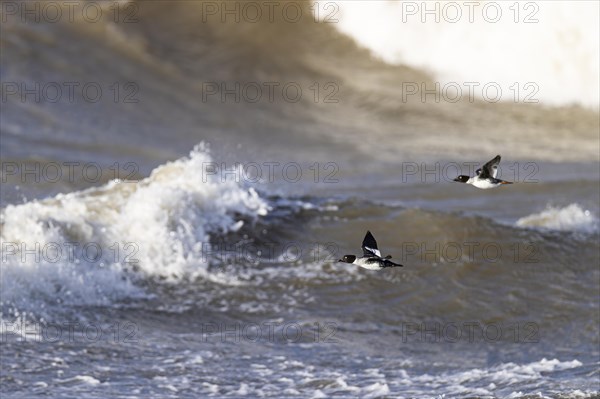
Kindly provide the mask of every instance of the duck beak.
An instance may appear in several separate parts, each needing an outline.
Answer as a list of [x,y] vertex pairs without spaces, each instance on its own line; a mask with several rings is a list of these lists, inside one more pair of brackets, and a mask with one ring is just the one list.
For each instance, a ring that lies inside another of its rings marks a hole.
[[513,182],[503,181],[502,180],[501,184],[513,184]]

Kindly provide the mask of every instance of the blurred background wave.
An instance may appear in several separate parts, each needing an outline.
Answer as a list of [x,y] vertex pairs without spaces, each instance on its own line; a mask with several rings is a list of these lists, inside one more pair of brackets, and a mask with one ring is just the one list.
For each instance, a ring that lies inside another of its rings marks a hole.
[[[10,396],[87,397],[129,395],[134,397],[269,396],[460,397],[522,397],[540,392],[547,397],[591,397],[598,394],[600,154],[598,2],[476,2],[470,23],[467,5],[457,2],[344,1],[340,2],[274,2],[272,10],[262,2],[172,1],[81,1],[71,6],[58,2],[2,1],[0,48],[2,186],[0,224],[1,266],[2,392]],[[110,326],[117,322],[133,323],[140,339],[134,343],[108,339],[75,341],[26,340],[52,323]],[[406,267],[372,274],[334,261],[345,253],[356,253],[366,230],[371,229],[385,251]],[[222,340],[214,329],[207,341],[206,324],[244,326],[266,322],[303,326],[302,339]],[[406,325],[498,325],[514,334],[492,339],[429,340],[413,330],[407,342]],[[518,184],[486,192],[451,182],[453,177],[502,153],[501,176]],[[54,261],[27,255],[26,249],[72,243],[97,243],[105,255],[93,260],[80,252]],[[472,243],[500,248],[498,257],[483,253],[451,255],[444,251]],[[335,342],[315,339],[314,323],[335,325]],[[251,179],[239,172],[249,163],[262,167],[262,178]],[[293,163],[302,172],[297,181],[282,173],[281,166]],[[266,177],[267,164],[278,165],[272,179]],[[81,172],[86,165],[94,166],[93,178]],[[300,248],[300,254],[289,254],[290,242]],[[514,340],[515,325],[527,332]],[[63,176],[51,178],[56,164]],[[137,263],[128,261],[134,247]]]

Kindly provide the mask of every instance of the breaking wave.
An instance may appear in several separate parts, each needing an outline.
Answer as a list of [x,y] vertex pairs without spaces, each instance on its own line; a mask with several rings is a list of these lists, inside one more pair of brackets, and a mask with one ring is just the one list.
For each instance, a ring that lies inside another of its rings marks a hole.
[[176,281],[184,277],[193,277],[207,267],[207,259],[202,254],[203,245],[209,241],[211,233],[224,234],[239,230],[244,224],[268,213],[269,207],[254,189],[244,187],[232,180],[222,180],[219,175],[203,173],[206,164],[212,162],[207,147],[201,144],[194,148],[188,157],[159,166],[146,178],[138,182],[113,181],[104,186],[7,207],[1,212],[2,278],[1,283],[3,306],[15,306],[19,309],[29,309],[28,304],[43,296],[43,303],[102,305],[117,299],[145,294],[135,283],[136,278],[158,278],[169,281]]
[[516,225],[520,227],[527,227],[540,228],[561,231],[568,231],[588,233],[598,232],[599,222],[598,218],[590,212],[579,205],[574,203],[564,207],[548,207],[543,211],[518,219]]

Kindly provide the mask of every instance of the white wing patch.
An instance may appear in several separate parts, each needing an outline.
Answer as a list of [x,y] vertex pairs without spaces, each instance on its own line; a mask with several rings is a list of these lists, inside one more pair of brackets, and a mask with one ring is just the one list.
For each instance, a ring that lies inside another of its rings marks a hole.
[[364,248],[369,251],[376,255],[376,256],[381,257],[381,254],[379,250],[377,249],[373,249],[365,246]]
[[496,178],[498,174],[498,164],[497,164],[493,166],[492,169],[491,173],[493,178]]

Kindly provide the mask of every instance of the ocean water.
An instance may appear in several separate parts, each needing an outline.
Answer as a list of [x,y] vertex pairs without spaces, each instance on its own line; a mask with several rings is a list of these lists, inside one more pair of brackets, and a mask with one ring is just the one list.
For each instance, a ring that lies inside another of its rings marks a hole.
[[[536,2],[538,23],[526,26],[515,24],[507,4],[501,26],[480,19],[472,25],[422,22],[394,23],[404,15],[401,2],[286,3],[274,8],[272,20],[262,3],[174,1],[120,2],[75,3],[71,20],[67,9],[31,2],[3,2],[0,44],[2,189],[0,193],[0,309],[1,337],[0,390],[3,398],[298,397],[439,398],[592,398],[600,392],[600,129],[598,111],[598,34],[597,4],[588,6]],[[538,86],[540,103],[461,96],[457,101],[422,92],[454,81],[508,84],[513,80]],[[373,272],[336,261],[345,254],[357,254],[367,229],[375,235],[383,253],[405,267]],[[482,191],[451,181],[459,174],[466,174],[501,153],[500,176],[516,184]],[[486,43],[498,44],[501,37],[524,42],[503,56],[525,65],[528,74],[514,76],[519,67],[489,68],[473,60],[497,57]],[[448,33],[457,39],[456,53],[441,50]],[[535,46],[548,58],[525,55],[528,45]],[[433,45],[430,53],[411,34]],[[565,38],[558,45],[546,31]],[[536,10],[522,7],[520,18]],[[252,14],[257,3],[263,15]],[[463,69],[458,60],[472,60]]]

